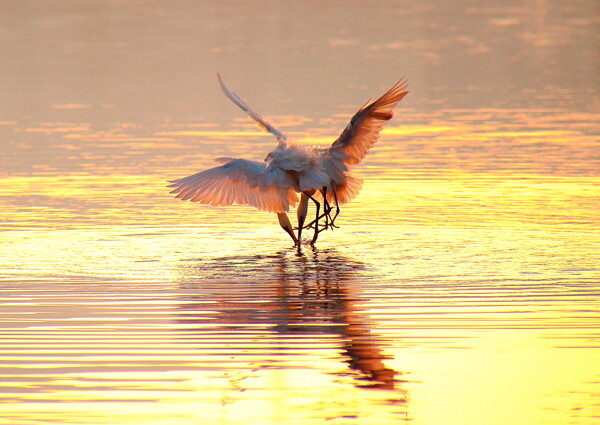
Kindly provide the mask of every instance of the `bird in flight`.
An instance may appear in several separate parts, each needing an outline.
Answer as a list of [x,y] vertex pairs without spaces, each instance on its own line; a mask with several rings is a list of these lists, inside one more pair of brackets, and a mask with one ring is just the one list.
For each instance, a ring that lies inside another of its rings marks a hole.
[[[237,204],[249,205],[265,211],[277,213],[279,224],[300,248],[302,231],[310,229],[315,230],[309,244],[314,245],[322,231],[337,228],[335,222],[340,212],[340,206],[352,200],[358,193],[363,181],[351,175],[351,169],[362,160],[378,139],[383,125],[392,118],[394,106],[408,93],[406,80],[401,80],[379,98],[362,106],[355,114],[337,139],[327,148],[308,147],[290,142],[284,134],[268,123],[236,94],[229,90],[217,73],[220,86],[227,98],[243,110],[264,130],[275,136],[278,142],[277,147],[267,155],[263,162],[225,157],[215,159],[219,166],[170,182],[176,198],[218,206]],[[293,227],[286,213],[297,204],[297,229]],[[306,224],[309,200],[315,204],[316,214],[314,219]]]

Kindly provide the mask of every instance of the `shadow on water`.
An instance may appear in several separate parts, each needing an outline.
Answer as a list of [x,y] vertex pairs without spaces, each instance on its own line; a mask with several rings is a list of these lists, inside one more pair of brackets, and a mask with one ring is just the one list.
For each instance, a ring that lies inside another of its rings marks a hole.
[[[394,389],[401,381],[397,377],[400,373],[386,366],[384,362],[392,357],[385,354],[386,340],[373,331],[373,324],[361,305],[359,274],[365,270],[365,265],[339,255],[335,250],[314,250],[305,254],[299,253],[294,250],[279,252],[273,255],[256,255],[187,260],[183,269],[184,293],[188,294],[181,308],[186,312],[179,322],[187,324],[198,324],[197,332],[205,332],[209,323],[211,330],[229,334],[242,331],[257,330],[264,332],[264,340],[270,341],[271,355],[275,357],[289,355],[325,338],[341,348],[340,359],[349,365],[349,370],[337,374],[354,376],[356,387],[382,389]],[[290,337],[283,347],[277,337]],[[202,285],[202,295],[198,295],[198,285]],[[210,310],[210,320],[206,315]]]

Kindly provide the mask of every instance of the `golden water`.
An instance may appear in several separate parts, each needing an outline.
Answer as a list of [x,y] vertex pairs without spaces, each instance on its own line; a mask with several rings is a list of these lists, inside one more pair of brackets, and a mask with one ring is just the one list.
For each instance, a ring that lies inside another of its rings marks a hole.
[[[75,424],[384,424],[408,421],[418,424],[594,424],[599,418],[600,170],[597,9],[594,3],[518,2],[456,7],[442,2],[420,7],[401,2],[337,3],[315,14],[315,4],[269,3],[268,13],[237,2],[216,3],[209,8],[178,0],[172,8],[153,3],[90,2],[80,9],[61,1],[51,7],[35,2],[7,2],[8,30],[0,35],[11,46],[3,58],[0,130],[0,424],[66,423]],[[258,132],[218,91],[214,71],[221,71],[231,86],[288,135],[306,144],[331,143],[355,108],[407,73],[412,90],[357,173],[366,181],[358,198],[342,209],[338,230],[321,234],[317,248],[297,252],[273,215],[245,207],[216,208],[181,202],[168,195],[165,182],[211,166],[213,157],[232,156],[260,159],[275,145],[272,137]]]

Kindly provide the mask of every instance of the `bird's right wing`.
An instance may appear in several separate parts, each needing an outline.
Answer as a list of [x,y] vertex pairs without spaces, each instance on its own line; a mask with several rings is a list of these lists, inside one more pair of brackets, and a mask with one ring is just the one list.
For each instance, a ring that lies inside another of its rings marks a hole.
[[379,134],[384,124],[393,117],[393,109],[397,104],[408,92],[406,89],[407,85],[406,81],[401,80],[378,99],[365,105],[357,111],[342,133],[329,149],[329,154],[332,159],[343,162],[342,168],[347,169],[362,161],[369,150],[379,138]]
[[206,170],[184,178],[172,181],[169,187],[175,188],[171,193],[177,194],[176,198],[207,204],[223,206],[235,203],[249,205],[265,211],[274,212],[287,212],[290,206],[296,206],[297,196],[288,177],[283,170],[276,168],[268,168],[265,163],[241,159],[227,158],[217,158],[217,162],[223,165]]
[[255,120],[260,128],[267,132],[272,134],[281,142],[286,141],[286,136],[277,129],[263,119],[259,114],[255,112],[235,93],[229,90],[226,86],[222,80],[221,76],[217,74],[220,86],[226,97],[243,110],[254,120]]

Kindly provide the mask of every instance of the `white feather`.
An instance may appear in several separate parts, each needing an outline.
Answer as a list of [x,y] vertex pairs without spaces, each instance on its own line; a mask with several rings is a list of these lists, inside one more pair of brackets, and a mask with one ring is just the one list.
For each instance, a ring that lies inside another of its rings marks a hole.
[[283,170],[273,167],[267,168],[265,163],[240,159],[234,159],[228,158],[224,165],[206,170],[184,178],[172,181],[170,186],[175,188],[172,192],[183,200],[223,206],[235,203],[251,205],[259,209],[274,212],[287,212],[290,206],[296,206],[297,196],[294,191],[293,186]]
[[266,162],[260,162],[224,157],[214,160],[221,165],[171,182],[177,198],[215,205],[247,204],[262,210],[280,213],[288,212],[290,206],[295,206],[298,200],[297,192],[312,193],[326,187],[328,202],[343,204],[357,196],[363,181],[350,175],[350,169],[361,161],[375,143],[383,126],[392,116],[392,110],[407,93],[405,81],[400,81],[378,99],[360,108],[335,142],[327,149],[311,148],[287,142],[285,135],[267,122],[255,112],[236,94],[228,89],[218,75],[220,85],[226,96],[258,123],[261,128],[277,137],[279,144],[267,157]]

